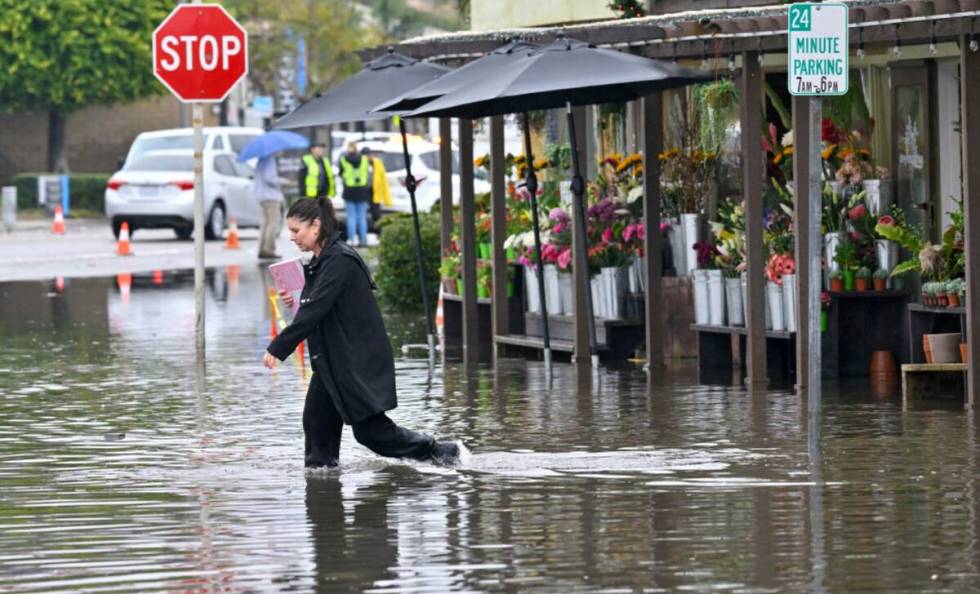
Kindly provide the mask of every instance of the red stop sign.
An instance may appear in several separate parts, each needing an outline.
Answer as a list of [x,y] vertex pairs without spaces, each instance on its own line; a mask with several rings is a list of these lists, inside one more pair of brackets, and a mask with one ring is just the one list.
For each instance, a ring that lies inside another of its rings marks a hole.
[[153,33],[153,68],[155,76],[183,102],[203,101],[216,102],[223,100],[234,85],[248,72],[247,47],[247,32],[218,4],[183,4],[174,9]]

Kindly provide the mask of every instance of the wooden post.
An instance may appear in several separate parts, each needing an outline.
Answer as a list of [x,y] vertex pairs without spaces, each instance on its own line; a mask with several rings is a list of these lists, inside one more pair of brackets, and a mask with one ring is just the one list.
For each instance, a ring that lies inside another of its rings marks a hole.
[[459,129],[460,177],[460,228],[463,296],[462,301],[462,337],[464,362],[477,360],[479,356],[478,349],[478,319],[476,269],[476,243],[474,191],[473,180],[473,139],[472,120],[460,118],[458,121]]
[[439,151],[440,173],[440,179],[441,241],[440,245],[442,254],[446,253],[451,244],[453,227],[453,201],[452,164],[452,134],[450,118],[439,118],[440,147]]
[[966,309],[966,334],[968,345],[967,394],[966,407],[976,409],[980,400],[980,340],[980,317],[977,312],[980,302],[980,53],[969,50],[971,36],[964,35],[960,37],[961,127],[963,174],[963,202],[964,206],[967,298]]
[[[508,280],[508,265],[503,244],[507,236],[506,217],[505,155],[504,140],[504,122],[501,116],[490,117],[491,201],[491,215],[492,223],[491,232],[493,273],[491,322],[493,339],[498,335],[507,334],[509,329],[507,288]],[[495,339],[492,347],[493,357],[497,359],[497,349]]]
[[797,299],[795,308],[797,316],[796,351],[796,375],[797,389],[801,392],[806,391],[808,374],[808,337],[809,317],[808,284],[811,257],[807,240],[809,227],[809,201],[813,199],[820,200],[820,196],[810,196],[809,179],[810,174],[809,157],[814,148],[810,143],[810,99],[805,96],[793,96],[792,101],[792,127],[794,138],[793,151],[794,207],[794,225]]
[[642,99],[642,143],[644,159],[644,222],[645,234],[643,245],[646,262],[644,271],[645,285],[645,318],[647,369],[656,370],[664,366],[664,327],[662,315],[663,311],[662,262],[660,223],[660,174],[661,168],[658,156],[663,149],[663,93],[657,92]]
[[758,52],[750,51],[742,53],[741,94],[741,141],[743,172],[743,197],[745,201],[747,264],[748,281],[747,286],[747,383],[750,391],[765,389],[767,382],[766,331],[765,324],[765,292],[763,230],[763,206],[762,193],[763,167],[761,143],[761,128],[762,102],[761,69]]
[[[580,225],[577,217],[573,216],[573,232],[572,243],[573,265],[573,284],[575,288],[574,350],[573,357],[575,362],[590,362],[589,334],[587,308],[586,292],[590,290],[590,280],[587,260],[583,259],[579,246],[579,242],[587,241],[586,230]],[[580,171],[586,171],[586,140],[588,136],[586,129],[586,108],[576,106],[573,111],[577,141],[580,148],[579,153]]]

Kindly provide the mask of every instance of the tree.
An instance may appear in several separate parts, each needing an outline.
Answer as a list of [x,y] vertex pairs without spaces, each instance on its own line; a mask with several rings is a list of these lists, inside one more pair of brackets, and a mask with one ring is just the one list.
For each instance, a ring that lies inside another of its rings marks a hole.
[[364,11],[358,4],[344,0],[226,0],[223,5],[248,29],[250,60],[249,81],[257,95],[274,95],[284,56],[293,55],[297,52],[297,41],[300,37],[305,41],[308,83],[305,94],[294,88],[298,98],[303,101],[331,87],[360,69],[362,65],[354,51],[380,43],[380,31],[366,24],[362,16]]
[[0,96],[0,109],[9,110],[47,111],[49,120],[48,141],[48,168],[52,171],[69,171],[64,152],[66,115],[86,106],[136,100],[165,90],[152,75],[151,33],[175,5],[171,0],[30,0],[0,0]]

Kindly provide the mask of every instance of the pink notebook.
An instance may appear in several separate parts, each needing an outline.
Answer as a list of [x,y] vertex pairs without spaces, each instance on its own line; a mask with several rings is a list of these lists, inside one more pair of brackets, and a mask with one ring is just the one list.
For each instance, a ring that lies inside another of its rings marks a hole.
[[277,291],[283,290],[289,292],[293,297],[293,305],[291,309],[294,314],[299,308],[300,295],[305,284],[304,272],[299,258],[272,264],[268,267],[276,286]]

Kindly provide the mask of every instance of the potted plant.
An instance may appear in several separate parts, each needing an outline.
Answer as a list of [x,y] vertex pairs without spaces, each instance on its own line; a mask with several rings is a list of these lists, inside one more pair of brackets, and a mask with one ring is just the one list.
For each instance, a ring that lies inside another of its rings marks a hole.
[[716,109],[725,108],[738,101],[738,92],[735,84],[732,79],[722,78],[717,81],[705,84],[701,90],[702,95],[709,106]]
[[948,300],[946,290],[946,281],[941,281],[934,283],[933,288],[934,299],[938,307],[948,307]]
[[821,296],[820,323],[820,332],[826,332],[829,325],[829,310],[831,303],[831,295],[826,291],[822,291]]
[[962,279],[954,279],[945,283],[945,289],[947,301],[949,307],[957,307],[961,305],[959,297],[959,293],[960,287],[963,283]]
[[448,294],[454,295],[458,293],[456,285],[459,274],[460,261],[460,257],[458,253],[450,253],[443,256],[439,268],[439,272],[442,280],[444,291]]
[[854,274],[857,261],[855,244],[850,241],[842,241],[836,250],[835,259],[839,267],[843,274],[844,286],[845,291],[854,291]]
[[491,294],[493,269],[491,263],[482,261],[477,261],[477,298],[489,298]]
[[868,287],[871,280],[871,272],[868,267],[862,266],[856,271],[855,278],[855,289],[858,291],[864,291],[868,290]]
[[844,288],[843,274],[842,274],[841,270],[833,270],[829,273],[830,285],[830,291],[835,292],[842,292]]
[[873,285],[875,291],[884,291],[887,287],[888,271],[883,268],[879,268],[874,272],[873,277]]

